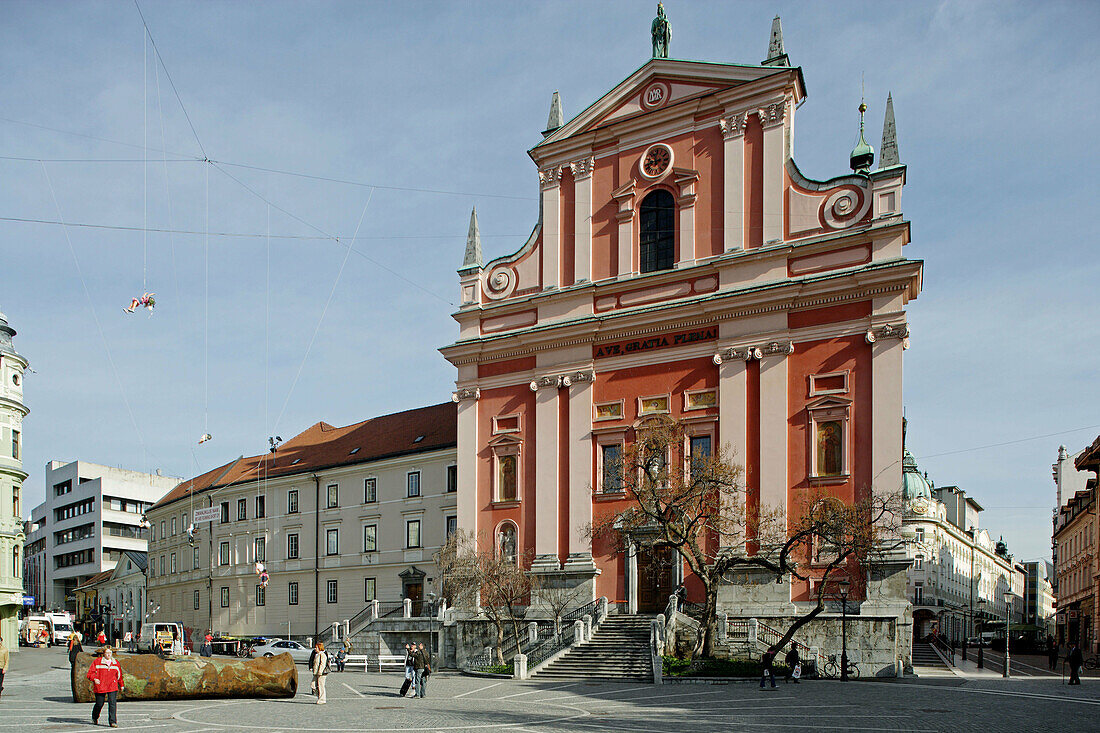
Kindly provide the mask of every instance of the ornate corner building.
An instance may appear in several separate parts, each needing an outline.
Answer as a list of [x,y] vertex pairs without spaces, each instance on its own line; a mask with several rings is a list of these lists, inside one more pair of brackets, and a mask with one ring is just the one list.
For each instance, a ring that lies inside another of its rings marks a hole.
[[[528,152],[536,166],[541,195],[539,219],[526,243],[515,253],[483,264],[476,214],[472,217],[460,281],[459,338],[441,351],[457,369],[459,526],[529,558],[533,572],[567,577],[594,597],[605,596],[626,612],[660,612],[681,579],[691,596],[699,591],[679,563],[638,546],[591,542],[584,529],[629,502],[611,470],[633,439],[635,426],[649,415],[668,414],[689,424],[690,451],[728,445],[744,467],[750,503],[793,511],[808,490],[823,491],[850,503],[874,493],[898,494],[902,486],[902,356],[910,341],[904,306],[921,292],[922,262],[903,255],[911,233],[901,208],[906,169],[898,160],[891,101],[887,108],[880,167],[861,127],[850,173],[819,182],[804,175],[793,160],[794,116],[807,93],[801,68],[789,66],[777,21],[767,61],[756,65],[687,61],[655,56],[567,123],[555,92],[545,137]],[[781,584],[787,610],[810,597],[808,582]],[[906,614],[903,564],[893,609]]]
[[21,555],[25,538],[21,502],[22,483],[29,476],[23,469],[21,456],[22,446],[22,422],[29,410],[23,403],[23,377],[29,362],[15,350],[12,341],[17,332],[10,327],[4,315],[0,312],[0,634],[9,648],[15,648],[18,635],[18,612],[23,602],[23,559]]

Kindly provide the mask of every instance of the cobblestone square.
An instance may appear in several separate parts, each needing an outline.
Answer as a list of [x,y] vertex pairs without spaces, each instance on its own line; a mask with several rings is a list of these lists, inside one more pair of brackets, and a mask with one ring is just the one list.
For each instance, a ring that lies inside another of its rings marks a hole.
[[[922,678],[877,682],[806,681],[798,685],[779,683],[777,689],[761,691],[753,681],[722,684],[644,684],[475,678],[445,671],[432,677],[425,700],[397,697],[401,675],[354,672],[330,674],[327,706],[315,706],[303,667],[299,665],[300,693],[286,700],[210,700],[119,703],[119,730],[198,731],[542,731],[634,731],[642,733],[685,730],[866,731],[1088,731],[1100,729],[1100,679],[1086,678],[1082,687],[1065,687],[1060,675],[1001,679],[995,676]],[[0,706],[0,731],[68,731],[90,728],[90,704],[72,703],[64,649],[23,650],[14,655]]]

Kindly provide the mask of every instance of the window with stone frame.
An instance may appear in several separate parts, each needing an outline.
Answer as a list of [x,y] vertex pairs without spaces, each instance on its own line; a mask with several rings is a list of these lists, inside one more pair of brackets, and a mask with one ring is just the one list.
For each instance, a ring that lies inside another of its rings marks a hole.
[[521,442],[515,437],[506,435],[497,437],[490,445],[493,455],[492,497],[494,502],[509,502],[521,500],[522,478]]
[[676,210],[675,199],[669,191],[662,189],[657,189],[646,195],[641,202],[639,209],[639,251],[640,273],[646,273],[672,269],[675,265],[675,238]]
[[600,461],[600,492],[607,494],[621,494],[624,490],[624,479],[623,475],[624,463],[624,446],[620,439],[613,442],[601,442],[599,455]]
[[846,480],[850,474],[849,441],[851,401],[845,398],[829,396],[810,403],[807,407],[809,442],[809,474],[811,481],[824,482],[837,482]]

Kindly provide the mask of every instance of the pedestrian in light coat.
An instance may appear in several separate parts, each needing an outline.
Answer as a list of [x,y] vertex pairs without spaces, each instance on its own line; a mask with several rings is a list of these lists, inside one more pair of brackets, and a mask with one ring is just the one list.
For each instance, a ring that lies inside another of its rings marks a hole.
[[4,679],[9,665],[9,652],[3,640],[2,636],[0,636],[0,695],[2,695],[4,683]]
[[93,724],[98,725],[99,716],[106,700],[108,708],[108,720],[110,727],[117,727],[117,700],[118,692],[124,688],[123,676],[119,664],[113,657],[113,650],[109,647],[104,647],[99,657],[94,660],[86,675],[87,679],[92,680],[95,699],[91,717]]
[[328,655],[325,651],[323,642],[318,641],[316,644],[316,650],[313,656],[310,666],[310,670],[313,675],[313,687],[314,691],[317,696],[317,704],[327,704],[325,685],[326,678],[329,671],[329,660]]

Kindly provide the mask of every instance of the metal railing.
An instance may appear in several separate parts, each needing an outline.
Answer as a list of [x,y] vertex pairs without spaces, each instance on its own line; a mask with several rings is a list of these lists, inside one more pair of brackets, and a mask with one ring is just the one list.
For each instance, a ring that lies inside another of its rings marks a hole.
[[700,621],[702,620],[705,614],[705,606],[706,605],[687,601],[683,601],[680,605],[679,611],[684,614],[695,620]]
[[[521,637],[521,644],[517,647],[515,638],[506,634],[502,647],[502,654],[506,662],[519,653],[527,653],[546,641],[555,637],[555,626],[552,621],[538,624],[536,639],[533,643],[529,641],[529,637]],[[474,669],[496,665],[496,649],[494,645],[471,657],[468,666]]]
[[[770,648],[781,640],[784,634],[757,619],[757,642]],[[806,661],[813,660],[816,670],[820,671],[827,660],[824,654],[819,653],[815,655],[812,648],[791,638],[789,643],[799,651],[799,657]]]
[[598,608],[600,604],[600,600],[596,599],[562,615],[562,623],[570,623],[582,618],[586,615],[596,616],[595,612]]
[[553,636],[529,649],[526,655],[528,670],[531,670],[559,652],[571,646],[574,642],[573,635],[564,633],[557,637]]

